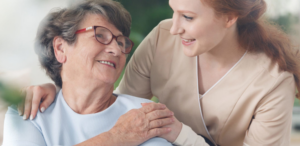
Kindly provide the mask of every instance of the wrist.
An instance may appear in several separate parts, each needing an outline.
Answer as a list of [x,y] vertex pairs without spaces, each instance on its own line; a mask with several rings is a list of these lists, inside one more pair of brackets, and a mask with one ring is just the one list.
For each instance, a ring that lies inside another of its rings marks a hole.
[[182,132],[183,125],[180,121],[177,125],[177,126],[173,139],[172,137],[172,141],[169,141],[173,143],[178,139],[178,138],[181,132]]
[[119,146],[122,142],[121,138],[119,137],[117,133],[112,130],[109,130],[109,131],[102,133],[105,138],[106,139],[110,141],[109,144],[109,146]]

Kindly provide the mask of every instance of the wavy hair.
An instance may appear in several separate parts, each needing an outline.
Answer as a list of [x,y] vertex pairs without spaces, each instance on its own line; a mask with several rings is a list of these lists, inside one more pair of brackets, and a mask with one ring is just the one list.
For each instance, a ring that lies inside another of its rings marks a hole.
[[[249,52],[264,52],[271,60],[279,65],[280,70],[289,72],[293,74],[295,82],[296,82],[297,90],[300,91],[300,59],[298,51],[295,47],[293,47],[290,40],[286,34],[276,25],[269,23],[266,18],[261,16],[266,12],[267,6],[265,0],[201,0],[206,4],[212,7],[215,11],[217,16],[224,14],[236,14],[238,17],[237,23],[237,27],[239,38],[239,42],[241,46],[248,49]],[[300,93],[295,96],[300,100]]]
[[53,46],[53,41],[54,37],[59,36],[63,38],[68,44],[72,44],[76,41],[76,37],[75,33],[78,29],[80,23],[88,13],[97,14],[101,15],[104,17],[120,31],[121,31],[123,35],[129,37],[130,31],[131,21],[131,17],[128,11],[119,3],[112,0],[87,0],[72,7],[63,9],[59,9],[55,11],[48,14],[40,24],[37,34],[36,41],[35,51],[43,68],[46,70],[46,74],[53,80],[58,87],[62,88],[62,81],[60,73],[61,73],[62,64],[58,62],[55,56]]

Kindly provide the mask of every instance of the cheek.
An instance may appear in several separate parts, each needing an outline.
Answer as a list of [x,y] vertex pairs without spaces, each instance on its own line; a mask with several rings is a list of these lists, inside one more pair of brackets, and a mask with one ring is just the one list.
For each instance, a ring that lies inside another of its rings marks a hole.
[[123,54],[124,55],[120,57],[120,70],[122,71],[124,68],[126,63],[126,59],[127,57]]
[[[80,51],[76,52],[76,55],[75,53],[73,59],[72,57],[74,64],[83,67],[87,68],[86,67],[90,68],[91,66],[92,61],[91,57],[92,59],[92,54],[86,51],[78,50]],[[79,49],[78,47],[77,49]]]
[[189,27],[189,31],[193,38],[194,37],[201,45],[201,46],[212,47],[212,45],[216,45],[221,39],[223,35],[222,36],[223,31],[220,26],[220,25],[215,22],[211,22],[205,21],[207,22],[198,23],[198,25],[195,25],[191,27]]

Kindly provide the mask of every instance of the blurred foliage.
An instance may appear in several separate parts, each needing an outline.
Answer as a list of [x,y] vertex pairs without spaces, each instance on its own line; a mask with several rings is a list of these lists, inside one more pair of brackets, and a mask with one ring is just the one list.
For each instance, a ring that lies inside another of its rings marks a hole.
[[0,96],[1,100],[3,100],[6,104],[10,105],[12,104],[17,105],[22,102],[24,98],[20,90],[12,86],[6,85],[5,84],[0,82]]
[[292,28],[294,24],[299,23],[299,17],[295,15],[293,15],[290,13],[288,13],[288,14],[280,16],[279,16],[276,18],[268,19],[272,22],[274,22],[274,23],[279,25],[285,32],[289,34],[293,32],[293,29]]
[[[127,62],[129,61],[136,48],[152,29],[162,20],[172,18],[173,10],[169,7],[168,0],[153,0],[149,1],[143,0],[116,0],[118,1],[129,11],[132,17],[132,22],[130,38],[134,43],[135,44],[133,49],[131,53],[129,54],[127,58]],[[116,88],[119,84],[121,79],[122,79],[124,73],[124,69],[123,71],[119,78],[116,82],[114,86]],[[158,100],[155,96],[152,100],[156,102],[158,102]]]
[[295,99],[294,104],[294,106],[296,106],[300,107],[300,100],[299,99]]
[[118,1],[129,11],[132,17],[132,22],[130,39],[134,42],[135,45],[132,52],[128,55],[127,62],[128,62],[134,52],[136,48],[148,33],[162,20],[167,19],[172,17],[173,12],[171,8],[169,7],[168,0],[116,0]]

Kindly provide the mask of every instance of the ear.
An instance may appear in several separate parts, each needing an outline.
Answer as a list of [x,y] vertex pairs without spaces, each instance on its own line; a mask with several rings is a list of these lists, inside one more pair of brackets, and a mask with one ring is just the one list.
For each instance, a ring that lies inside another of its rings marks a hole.
[[56,36],[55,38],[54,36],[53,43],[53,47],[56,59],[59,61],[57,62],[64,63],[67,61],[66,50],[66,44],[65,40],[64,40],[60,37]]
[[226,15],[226,28],[228,28],[235,24],[237,21],[238,17],[239,16],[233,13],[230,13]]

